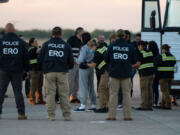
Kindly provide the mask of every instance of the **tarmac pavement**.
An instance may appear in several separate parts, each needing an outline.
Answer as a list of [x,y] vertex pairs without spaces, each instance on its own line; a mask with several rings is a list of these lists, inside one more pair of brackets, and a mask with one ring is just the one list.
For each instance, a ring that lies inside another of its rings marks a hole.
[[[28,104],[28,99],[25,98],[26,105],[26,109],[28,120],[22,121],[17,121],[17,111],[15,105],[14,97],[12,93],[12,89],[10,86],[7,93],[10,97],[5,99],[5,100],[2,118],[0,121],[0,135],[180,135],[180,106],[173,106],[173,110],[164,110],[154,109],[154,111],[136,111],[132,109],[133,121],[123,121],[123,110],[117,111],[117,121],[105,121],[107,114],[96,114],[92,112],[72,112],[72,121],[64,121],[63,117],[62,117],[59,105],[57,105],[56,121],[51,121],[47,120],[46,106],[38,105],[32,106]],[[132,100],[132,106],[139,106],[140,101],[140,97],[138,76],[136,76],[134,83],[134,96]],[[78,105],[72,105],[72,108],[75,109]],[[178,103],[180,104],[179,100]]]

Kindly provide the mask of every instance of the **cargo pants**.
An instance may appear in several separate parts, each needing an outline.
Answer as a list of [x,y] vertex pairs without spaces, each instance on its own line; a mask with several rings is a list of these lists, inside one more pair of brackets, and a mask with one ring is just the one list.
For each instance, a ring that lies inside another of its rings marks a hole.
[[99,107],[100,109],[107,108],[108,107],[109,95],[109,76],[107,71],[106,70],[104,74],[101,74],[101,77],[99,86],[98,90],[99,102]]
[[44,101],[43,100],[42,88],[43,84],[43,73],[40,71],[30,71],[31,81],[30,85],[31,84],[30,90],[31,90],[30,94],[30,98],[33,98],[30,100],[34,100],[35,101],[35,92],[37,91],[39,95],[39,98],[36,97],[38,100],[38,102]]
[[123,106],[124,118],[131,118],[131,96],[130,98],[131,84],[132,86],[131,79],[129,78],[116,78],[110,77],[110,91],[109,108],[109,116],[107,117],[112,118],[116,118],[116,112],[118,101],[118,94],[120,86],[122,87],[123,99]]
[[171,108],[171,103],[170,94],[170,90],[173,79],[171,78],[164,78],[166,79],[161,79],[159,80],[161,92],[162,92],[162,100],[161,105],[162,107]]
[[56,105],[55,100],[56,90],[58,90],[58,93],[60,98],[62,113],[63,117],[70,117],[71,113],[71,107],[68,99],[69,95],[68,80],[68,75],[67,73],[57,72],[51,72],[53,73],[49,73],[45,74],[45,82],[46,94],[48,107],[47,111],[50,118],[54,118],[55,117]]
[[146,109],[152,109],[153,101],[152,85],[153,83],[153,75],[148,76],[140,77],[140,81],[141,95],[141,108]]

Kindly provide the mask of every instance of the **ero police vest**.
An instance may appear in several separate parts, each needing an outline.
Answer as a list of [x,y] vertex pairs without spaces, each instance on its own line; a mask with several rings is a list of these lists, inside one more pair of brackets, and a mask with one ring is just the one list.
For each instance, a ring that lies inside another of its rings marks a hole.
[[175,68],[174,66],[176,62],[176,58],[171,54],[168,55],[165,53],[161,55],[162,57],[162,62],[158,65],[158,69],[157,69],[159,73],[160,78],[173,78],[174,76],[174,72]]
[[153,57],[153,53],[150,51],[143,51],[145,50],[141,51],[142,57],[143,55],[143,61],[142,59],[141,64],[139,68],[139,72],[141,77],[144,76],[152,75],[154,71],[154,66]]
[[[98,69],[101,70],[108,64],[104,61],[104,57],[103,59],[97,66]],[[107,47],[104,46],[104,47],[97,49],[97,52],[101,54],[103,56],[107,50]]]

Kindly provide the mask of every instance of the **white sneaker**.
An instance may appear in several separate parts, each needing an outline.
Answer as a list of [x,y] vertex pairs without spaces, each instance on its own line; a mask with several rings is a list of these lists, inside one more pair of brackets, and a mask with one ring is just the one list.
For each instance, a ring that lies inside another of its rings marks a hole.
[[75,112],[85,112],[86,106],[82,104],[80,104],[82,105],[78,108],[73,111]]
[[80,104],[82,105],[78,108],[81,109],[85,109],[86,107],[86,105]]

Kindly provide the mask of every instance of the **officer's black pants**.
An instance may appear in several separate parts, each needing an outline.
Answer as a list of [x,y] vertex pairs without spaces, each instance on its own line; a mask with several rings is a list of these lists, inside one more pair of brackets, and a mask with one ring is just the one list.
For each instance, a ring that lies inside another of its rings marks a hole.
[[18,110],[18,114],[24,115],[25,114],[25,110],[24,99],[22,92],[22,73],[7,72],[1,71],[0,72],[0,115],[2,112],[2,105],[4,101],[4,96],[7,90],[9,83],[11,82],[15,98],[16,104]]
[[97,92],[99,87],[101,76],[101,72],[98,70],[96,70],[97,83]]

